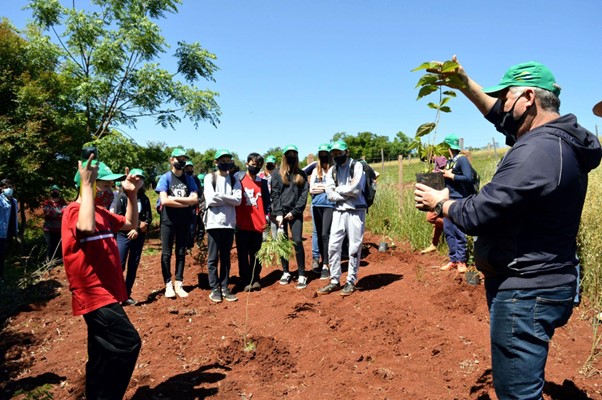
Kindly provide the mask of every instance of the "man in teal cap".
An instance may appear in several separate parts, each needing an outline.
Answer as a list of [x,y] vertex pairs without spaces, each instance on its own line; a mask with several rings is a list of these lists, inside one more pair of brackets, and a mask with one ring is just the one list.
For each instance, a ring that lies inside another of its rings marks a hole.
[[437,191],[417,183],[415,194],[416,207],[423,210],[433,210],[454,222],[466,233],[478,237],[474,245],[475,266],[485,274],[485,288],[489,309],[493,380],[498,399],[541,399],[545,378],[544,372],[550,341],[556,328],[565,325],[571,315],[576,289],[576,238],[587,189],[588,173],[599,165],[602,153],[597,137],[579,125],[573,114],[560,115],[560,88],[549,68],[537,62],[527,62],[510,67],[498,85],[484,89],[467,75],[462,66],[448,73],[433,72],[442,76],[451,75],[462,83],[461,91],[498,130],[505,135],[507,144],[512,146],[498,166],[492,180],[475,195],[460,199],[449,199],[449,189]]

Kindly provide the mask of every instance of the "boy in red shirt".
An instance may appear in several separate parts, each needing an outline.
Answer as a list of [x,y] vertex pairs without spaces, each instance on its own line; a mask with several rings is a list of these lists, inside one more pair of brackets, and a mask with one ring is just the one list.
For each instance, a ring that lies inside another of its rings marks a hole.
[[262,267],[258,260],[256,262],[256,255],[260,248],[263,240],[263,232],[266,227],[266,217],[270,211],[270,196],[267,181],[257,176],[263,167],[264,159],[259,153],[250,153],[247,158],[247,171],[238,175],[242,189],[242,200],[240,205],[236,207],[236,221],[237,225],[236,240],[238,254],[239,272],[241,280],[241,287],[246,292],[253,290],[260,290],[259,278]]
[[[66,208],[63,215],[61,232],[64,265],[72,295],[73,315],[83,315],[88,328],[88,361],[86,365],[86,399],[119,399],[123,398],[131,377],[141,346],[140,337],[120,304],[128,298],[114,233],[119,230],[131,230],[138,226],[136,194],[143,181],[132,175],[115,174],[102,162],[92,161],[94,154],[86,161],[80,161],[75,179],[76,184],[81,187],[80,196]],[[128,198],[128,205],[125,217],[111,213],[99,204],[105,198],[105,192],[112,191],[113,181],[125,179],[121,185]]]

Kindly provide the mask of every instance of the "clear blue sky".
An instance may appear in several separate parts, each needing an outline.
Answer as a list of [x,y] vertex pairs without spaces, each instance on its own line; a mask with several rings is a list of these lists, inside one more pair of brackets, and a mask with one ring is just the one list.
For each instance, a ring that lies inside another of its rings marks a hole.
[[[415,85],[420,75],[409,71],[425,61],[449,59],[455,53],[472,78],[484,86],[496,84],[509,66],[531,60],[542,62],[552,70],[561,86],[561,113],[575,113],[582,125],[594,132],[602,121],[591,113],[593,105],[602,99],[602,79],[601,74],[602,0],[588,0],[570,2],[555,0],[539,1],[507,0],[438,2],[418,0],[185,0],[178,13],[159,23],[172,48],[162,60],[163,65],[175,70],[173,54],[177,41],[200,42],[203,47],[218,55],[216,81],[200,85],[220,93],[218,100],[223,113],[217,129],[205,122],[197,130],[188,122],[180,123],[175,131],[156,126],[151,119],[139,121],[138,130],[124,130],[142,146],[150,141],[162,141],[171,146],[182,145],[202,152],[208,148],[229,148],[243,158],[251,151],[264,152],[269,148],[293,143],[299,147],[300,156],[315,152],[319,144],[329,141],[336,132],[345,132],[352,135],[365,131],[393,138],[399,130],[412,138],[419,124],[432,121],[434,114],[424,99],[417,102]],[[465,139],[465,145],[481,147],[499,135],[466,98],[459,97],[450,102],[453,112],[442,116],[439,137],[453,132]],[[4,0],[1,13],[21,29],[31,17],[30,10],[22,10],[25,0]],[[76,0],[76,7],[85,7],[86,1]]]

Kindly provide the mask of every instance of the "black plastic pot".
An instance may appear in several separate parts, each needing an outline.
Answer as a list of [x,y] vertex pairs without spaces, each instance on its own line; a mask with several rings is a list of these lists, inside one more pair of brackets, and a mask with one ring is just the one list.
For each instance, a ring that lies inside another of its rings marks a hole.
[[416,182],[424,184],[432,188],[437,190],[441,190],[445,188],[445,181],[441,172],[429,172],[427,173],[416,173]]

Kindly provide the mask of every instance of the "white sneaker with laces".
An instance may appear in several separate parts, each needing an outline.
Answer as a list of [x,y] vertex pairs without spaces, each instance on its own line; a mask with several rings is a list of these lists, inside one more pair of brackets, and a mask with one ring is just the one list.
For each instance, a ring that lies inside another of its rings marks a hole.
[[176,281],[175,288],[175,292],[178,296],[183,298],[188,297],[188,293],[183,289],[183,283],[180,281]]
[[303,276],[299,276],[298,281],[296,287],[298,289],[305,289],[307,286],[307,277]]
[[167,298],[174,298],[176,295],[174,289],[173,284],[170,280],[170,282],[166,283],[165,296]]
[[282,285],[286,285],[290,283],[291,277],[290,273],[288,272],[284,272],[279,282]]

